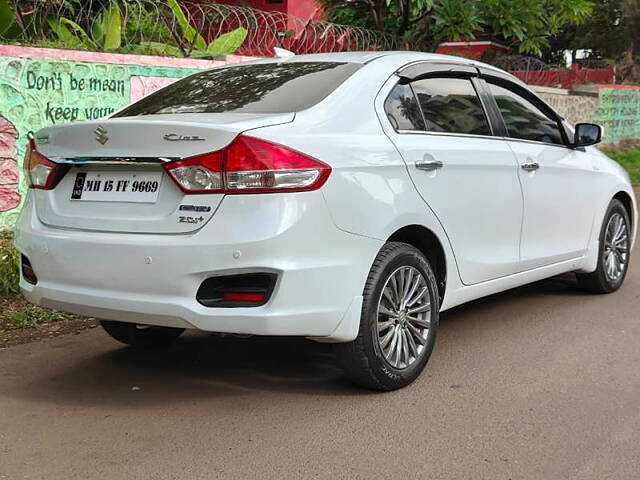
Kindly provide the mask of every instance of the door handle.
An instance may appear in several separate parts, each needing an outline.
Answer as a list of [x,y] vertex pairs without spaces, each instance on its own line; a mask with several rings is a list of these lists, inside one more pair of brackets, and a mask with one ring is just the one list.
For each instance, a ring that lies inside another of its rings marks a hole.
[[437,160],[426,160],[422,161],[418,161],[414,163],[417,169],[425,171],[431,171],[439,169],[443,167],[443,163],[441,161]]
[[537,170],[541,167],[540,166],[537,162],[529,162],[521,164],[521,168],[526,171],[528,172],[532,172]]

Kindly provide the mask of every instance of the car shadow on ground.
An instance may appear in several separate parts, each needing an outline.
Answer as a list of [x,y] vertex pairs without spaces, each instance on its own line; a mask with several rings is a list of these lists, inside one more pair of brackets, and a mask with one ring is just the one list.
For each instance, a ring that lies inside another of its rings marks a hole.
[[[223,337],[199,332],[189,332],[183,335],[172,348],[165,350],[135,350],[118,344],[110,339],[97,338],[94,334],[84,333],[92,342],[85,348],[99,347],[99,353],[81,351],[72,357],[80,356],[80,361],[65,361],[64,365],[51,367],[51,373],[32,382],[21,385],[16,395],[64,404],[142,407],[160,403],[180,402],[220,396],[244,396],[262,392],[282,392],[307,395],[358,396],[374,394],[352,385],[337,366],[330,345],[317,343],[300,338],[266,337],[237,338],[232,336]],[[440,334],[448,347],[456,342],[456,334],[478,321],[497,331],[505,328],[515,317],[506,311],[524,311],[537,302],[548,303],[550,298],[588,295],[577,289],[574,275],[564,275],[474,301],[443,313]],[[69,340],[56,345],[55,350],[67,348],[79,337],[65,337]],[[438,374],[431,368],[429,375],[445,375],[444,371]]]

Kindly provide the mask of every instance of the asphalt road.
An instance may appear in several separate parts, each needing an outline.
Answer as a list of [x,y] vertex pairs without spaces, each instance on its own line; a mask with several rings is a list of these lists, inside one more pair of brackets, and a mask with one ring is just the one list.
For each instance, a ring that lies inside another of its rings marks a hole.
[[443,314],[435,351],[425,373],[410,388],[381,395],[352,387],[334,365],[330,347],[298,339],[225,339],[194,333],[185,336],[169,352],[141,353],[120,346],[98,329],[0,351],[0,479],[286,479],[290,478],[435,479],[640,479],[640,261],[636,257],[623,288],[616,294],[595,297],[578,291],[571,276],[560,277],[476,301]]

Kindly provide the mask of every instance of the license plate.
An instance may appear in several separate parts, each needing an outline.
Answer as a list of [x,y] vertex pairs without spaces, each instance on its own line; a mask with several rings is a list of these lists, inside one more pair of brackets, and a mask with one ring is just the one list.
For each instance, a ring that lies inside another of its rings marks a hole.
[[162,176],[162,172],[139,172],[135,173],[105,172],[79,172],[76,176],[70,200],[87,201],[118,202],[151,203],[155,203],[158,197]]

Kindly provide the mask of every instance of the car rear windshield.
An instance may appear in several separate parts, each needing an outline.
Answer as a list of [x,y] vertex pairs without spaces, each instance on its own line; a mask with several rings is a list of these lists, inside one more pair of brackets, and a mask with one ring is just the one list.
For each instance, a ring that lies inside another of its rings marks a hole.
[[290,62],[241,65],[207,71],[195,74],[174,83],[144,98],[128,107],[113,117],[123,117],[160,114],[197,113],[221,113],[225,112],[246,113],[285,113],[298,111],[311,107],[325,98],[362,65],[354,63],[326,62]]

